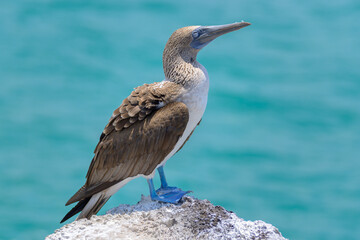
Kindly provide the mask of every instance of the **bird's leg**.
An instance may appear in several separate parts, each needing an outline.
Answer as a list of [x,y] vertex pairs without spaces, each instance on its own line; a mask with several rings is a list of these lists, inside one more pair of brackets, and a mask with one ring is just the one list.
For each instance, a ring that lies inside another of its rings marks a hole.
[[151,179],[148,180],[149,187],[150,191],[150,195],[153,201],[154,200],[155,200],[163,202],[174,203],[178,203],[184,195],[192,191],[183,191],[179,188],[175,187],[169,187],[166,181],[165,175],[164,172],[163,167],[159,167],[158,169],[160,177],[161,182],[161,186],[158,190],[154,190],[153,180]]
[[190,192],[191,191],[183,191],[179,188],[175,187],[169,187],[168,188],[163,170],[162,168],[159,172],[160,174],[162,187],[155,191],[154,185],[153,183],[153,179],[148,179],[147,181],[149,186],[150,194],[152,200],[156,200],[161,202],[174,203],[178,203],[184,195]]
[[161,182],[161,187],[160,189],[174,189],[177,187],[170,187],[168,186],[164,172],[163,166],[161,166],[156,170],[158,170]]
[[154,187],[153,180],[154,179],[147,179],[148,184],[149,186],[150,196],[152,200],[156,200],[158,199],[155,199],[159,197],[156,192]]
[[154,179],[148,179],[147,181],[148,183],[150,192],[150,196],[153,201],[155,200],[163,202],[177,203],[181,198],[180,196],[180,199],[178,201],[174,202],[172,200],[168,200],[167,198],[162,195],[157,193],[157,190],[156,192],[154,187],[153,180]]

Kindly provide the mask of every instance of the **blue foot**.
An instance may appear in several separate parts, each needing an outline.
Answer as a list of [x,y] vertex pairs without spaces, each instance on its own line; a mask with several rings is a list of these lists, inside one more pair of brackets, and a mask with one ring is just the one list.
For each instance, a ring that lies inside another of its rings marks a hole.
[[174,204],[179,203],[183,196],[192,191],[183,191],[179,188],[175,187],[162,187],[155,191],[152,179],[148,179],[148,182],[150,191],[150,195],[152,200],[156,200],[161,202],[172,203]]
[[156,191],[156,196],[152,197],[153,200],[157,200],[163,202],[172,203],[174,204],[179,203],[179,202],[185,194],[187,194],[191,192],[192,191],[183,191],[179,188],[175,187],[168,187],[164,188],[160,188],[157,190]]
[[158,195],[162,195],[170,193],[174,191],[180,190],[181,192],[181,189],[176,187],[172,187],[166,186],[168,187],[160,187],[160,188],[156,190],[156,192]]
[[184,195],[192,191],[183,191],[179,188],[175,187],[170,187],[168,186],[164,172],[163,166],[160,166],[158,169],[159,174],[161,182],[161,186],[157,191],[156,189],[156,194],[164,199],[167,199],[164,201],[168,202],[173,203],[178,203]]

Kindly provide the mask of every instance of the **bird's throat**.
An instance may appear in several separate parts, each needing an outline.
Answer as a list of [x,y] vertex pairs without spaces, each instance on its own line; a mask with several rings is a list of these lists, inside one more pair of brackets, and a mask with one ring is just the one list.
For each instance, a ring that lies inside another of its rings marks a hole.
[[193,59],[193,61],[185,61],[181,59],[177,61],[169,62],[168,64],[164,64],[164,72],[166,80],[180,84],[185,87],[185,88],[190,87],[207,77],[206,74],[206,69],[204,73],[204,68],[200,63],[195,60],[197,59]]

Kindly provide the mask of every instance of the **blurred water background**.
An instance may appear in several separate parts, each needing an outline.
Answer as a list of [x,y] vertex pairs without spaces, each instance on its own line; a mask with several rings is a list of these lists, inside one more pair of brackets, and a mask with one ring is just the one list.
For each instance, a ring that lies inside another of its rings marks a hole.
[[[251,22],[251,26],[217,39],[200,52],[198,59],[208,70],[210,78],[209,103],[202,122],[188,143],[165,167],[170,184],[192,191],[194,196],[208,199],[215,204],[221,205],[247,220],[261,219],[278,227],[285,237],[292,239],[357,239],[360,235],[360,36],[360,2],[355,0],[321,1],[206,1],[116,1],[25,0],[0,2],[0,239],[41,239],[61,226],[59,222],[70,208],[63,206],[69,197],[85,182],[85,175],[101,132],[112,113],[135,86],[162,80],[162,51],[169,36],[175,29],[190,25],[212,25],[244,20]],[[135,179],[111,198],[100,213],[121,203],[136,203],[142,194],[149,194],[145,179]]]

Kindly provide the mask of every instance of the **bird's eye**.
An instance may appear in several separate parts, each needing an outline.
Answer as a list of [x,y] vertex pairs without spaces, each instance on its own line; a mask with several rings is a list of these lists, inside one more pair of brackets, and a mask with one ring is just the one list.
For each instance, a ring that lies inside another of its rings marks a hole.
[[192,37],[195,39],[199,37],[199,32],[198,31],[194,31],[192,34]]

